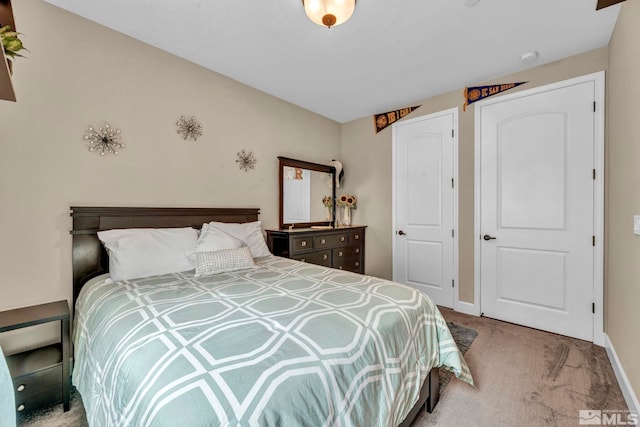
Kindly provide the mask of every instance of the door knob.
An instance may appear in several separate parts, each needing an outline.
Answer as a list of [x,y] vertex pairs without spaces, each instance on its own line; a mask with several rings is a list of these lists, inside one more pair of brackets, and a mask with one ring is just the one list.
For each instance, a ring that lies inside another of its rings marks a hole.
[[487,234],[486,233],[483,237],[483,238],[485,241],[494,240],[497,238],[492,236],[491,236]]
[[406,235],[406,234],[403,230],[399,230],[397,233],[397,234],[402,235]]

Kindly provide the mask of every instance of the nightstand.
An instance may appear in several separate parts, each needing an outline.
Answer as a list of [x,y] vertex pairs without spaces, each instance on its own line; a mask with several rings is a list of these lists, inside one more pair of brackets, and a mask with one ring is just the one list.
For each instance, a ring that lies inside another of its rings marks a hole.
[[48,405],[62,402],[66,412],[69,408],[70,386],[69,356],[70,342],[70,322],[68,302],[65,300],[0,312],[0,333],[36,325],[52,322],[60,322],[60,342],[52,345],[48,345],[6,357],[8,366],[13,380],[17,414],[18,418],[24,413]]

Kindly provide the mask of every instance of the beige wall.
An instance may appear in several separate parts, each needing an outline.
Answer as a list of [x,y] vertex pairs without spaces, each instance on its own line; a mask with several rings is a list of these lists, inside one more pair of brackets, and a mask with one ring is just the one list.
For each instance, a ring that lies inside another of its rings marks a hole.
[[640,2],[631,1],[623,3],[609,46],[608,113],[607,190],[606,232],[607,236],[605,275],[606,279],[606,329],[623,367],[637,396],[640,397],[640,339],[638,313],[640,309],[640,236],[633,235],[633,215],[640,214],[640,169],[638,163],[640,159],[640,81],[637,74],[640,69],[640,51],[638,45],[640,38]]
[[[392,277],[392,187],[392,144],[390,127],[376,135],[371,116],[342,125],[342,159],[345,170],[345,190],[358,195],[358,209],[353,222],[367,225],[366,268],[368,274],[388,278]],[[464,99],[462,89],[412,104],[422,106],[406,118],[413,118],[459,106],[459,263],[460,299],[467,302],[474,301],[474,161],[474,105],[469,106],[466,112],[461,111]],[[521,72],[497,78],[481,84],[503,83],[525,81],[529,83],[513,89],[509,93],[607,69],[607,46],[595,50]]]
[[[14,69],[17,103],[0,102],[0,310],[60,299],[71,299],[71,249],[69,205],[82,205],[260,207],[264,226],[275,227],[278,221],[277,155],[324,163],[340,154],[340,125],[334,122],[37,0],[21,0],[13,3],[17,24],[30,51],[27,59],[17,60]],[[100,126],[104,120],[120,130],[126,146],[118,156],[100,156],[87,150],[82,138],[88,125]],[[176,133],[175,123],[181,115],[194,116],[203,124],[205,134],[196,142],[182,140]],[[256,169],[246,172],[239,170],[235,162],[237,152],[242,149],[253,151],[257,159]]]

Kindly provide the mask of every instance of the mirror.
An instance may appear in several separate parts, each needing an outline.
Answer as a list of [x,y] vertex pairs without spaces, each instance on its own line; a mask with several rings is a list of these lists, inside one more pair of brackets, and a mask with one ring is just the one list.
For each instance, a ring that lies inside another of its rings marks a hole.
[[336,171],[335,167],[283,157],[278,157],[279,161],[280,218],[279,222],[281,229],[292,227],[296,228],[318,226],[335,227],[335,203],[331,203],[330,209],[326,207],[324,201],[325,197],[330,197],[330,201],[334,201],[336,194],[335,177]]

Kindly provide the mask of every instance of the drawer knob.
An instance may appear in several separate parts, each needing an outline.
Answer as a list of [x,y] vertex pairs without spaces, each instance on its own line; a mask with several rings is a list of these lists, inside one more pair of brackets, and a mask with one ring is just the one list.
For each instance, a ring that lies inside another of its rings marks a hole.
[[25,390],[25,386],[24,384],[20,384],[20,386],[19,384],[16,390],[19,392],[21,392]]
[[305,259],[303,258],[299,260],[302,262],[305,262]]
[[357,255],[360,251],[360,249],[358,248],[357,249],[356,247],[355,252]]
[[358,240],[359,239],[359,235],[357,234],[355,234],[354,237],[355,240]]
[[301,244],[301,246],[305,247],[307,244],[307,242],[306,241],[302,241]]
[[344,242],[345,241],[345,237],[343,236],[341,236],[340,239],[341,242]]
[[324,245],[326,242],[326,241],[324,238],[320,240],[320,243]]
[[357,267],[361,264],[360,263],[356,261],[355,264],[356,268]]
[[343,269],[343,266],[341,266],[337,267],[341,270]]
[[339,251],[338,254],[339,257],[342,257],[343,256],[343,252],[341,251]]
[[24,411],[25,407],[25,405],[24,404],[20,404],[17,408],[17,411],[20,412]]
[[328,255],[326,254],[323,255],[323,260],[327,260],[328,259]]

